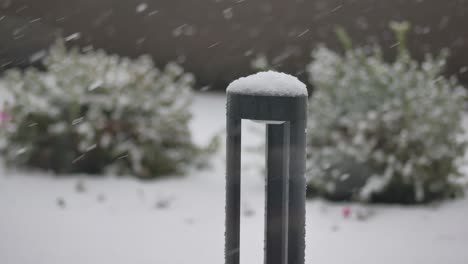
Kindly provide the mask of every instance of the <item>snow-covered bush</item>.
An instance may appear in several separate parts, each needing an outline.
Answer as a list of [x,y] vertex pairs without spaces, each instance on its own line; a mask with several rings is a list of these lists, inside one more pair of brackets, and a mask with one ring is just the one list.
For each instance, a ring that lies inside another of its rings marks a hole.
[[191,90],[194,79],[192,75],[187,73],[178,65],[170,63],[161,71],[154,67],[151,58],[143,56],[135,60],[107,54],[102,51],[89,50],[83,53],[75,49],[67,50],[62,41],[58,41],[51,49],[44,63],[46,71],[42,72],[32,68],[25,71],[13,70],[6,72],[2,81],[4,86],[13,97],[13,103],[7,104],[4,113],[8,115],[8,122],[4,122],[1,128],[0,151],[8,165],[52,170],[58,173],[106,173],[129,174],[144,178],[151,178],[166,174],[182,172],[186,166],[197,160],[202,150],[192,143],[188,123],[191,117],[188,107],[191,101]]
[[461,139],[464,91],[455,78],[446,78],[442,75],[446,62],[446,52],[435,58],[428,54],[422,64],[412,60],[405,46],[405,38],[409,25],[405,23],[391,23],[399,42],[399,55],[393,63],[388,63],[383,60],[379,48],[368,49],[351,49],[351,42],[343,30],[338,35],[347,48],[346,53],[342,56],[322,46],[313,51],[313,62],[307,67],[315,90],[310,102],[309,110],[308,159],[309,194],[321,195],[334,200],[348,200],[353,199],[371,202],[416,203],[457,196],[463,193],[463,188],[459,182],[461,175],[458,164],[465,151],[466,142]]

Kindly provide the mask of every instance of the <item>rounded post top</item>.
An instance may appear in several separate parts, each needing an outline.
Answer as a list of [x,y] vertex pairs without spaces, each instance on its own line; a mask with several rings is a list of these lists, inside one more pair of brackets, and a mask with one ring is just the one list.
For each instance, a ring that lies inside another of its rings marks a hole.
[[293,76],[283,73],[271,71],[267,71],[265,72],[261,72],[245,77],[240,78],[234,81],[228,86],[227,91],[228,94],[235,94],[259,96],[295,97],[307,97],[308,94],[306,85]]

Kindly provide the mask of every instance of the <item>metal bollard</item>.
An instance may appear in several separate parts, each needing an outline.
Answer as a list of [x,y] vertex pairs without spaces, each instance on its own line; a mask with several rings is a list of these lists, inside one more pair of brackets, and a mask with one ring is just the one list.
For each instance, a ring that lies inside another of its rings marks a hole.
[[[230,91],[228,87],[227,98],[227,129],[226,202],[225,262],[225,264],[239,264],[240,248],[240,209],[241,177],[240,173],[241,161],[241,120],[245,119],[265,121],[267,127],[266,132],[267,144],[266,153],[267,166],[266,189],[265,254],[265,264],[304,264],[305,236],[305,190],[306,186],[304,174],[305,168],[305,143],[307,111],[307,94],[284,95],[280,96],[258,93]],[[279,73],[267,72],[264,77],[276,77]],[[273,83],[276,78],[272,78]]]

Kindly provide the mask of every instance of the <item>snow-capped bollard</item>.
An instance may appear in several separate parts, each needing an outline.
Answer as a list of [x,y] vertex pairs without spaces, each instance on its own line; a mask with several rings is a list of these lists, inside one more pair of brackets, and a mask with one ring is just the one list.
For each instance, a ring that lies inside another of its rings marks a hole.
[[306,186],[304,173],[305,169],[305,143],[307,112],[307,90],[305,85],[296,78],[286,74],[269,71],[259,73],[239,79],[231,83],[227,89],[227,130],[226,201],[225,264],[239,264],[240,248],[240,211],[241,177],[240,173],[241,153],[241,119],[264,121],[267,125],[266,134],[267,141],[266,156],[267,175],[266,181],[265,259],[264,264],[304,264],[305,236],[305,196]]

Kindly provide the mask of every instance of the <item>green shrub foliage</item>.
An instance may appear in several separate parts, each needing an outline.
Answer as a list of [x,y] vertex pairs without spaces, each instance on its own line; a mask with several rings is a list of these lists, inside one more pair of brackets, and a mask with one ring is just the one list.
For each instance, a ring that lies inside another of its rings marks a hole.
[[87,173],[96,174],[105,173],[130,174],[145,178],[151,178],[166,174],[180,173],[189,165],[195,161],[201,150],[192,143],[188,123],[191,117],[188,107],[191,101],[191,89],[194,81],[193,77],[176,64],[170,63],[161,71],[156,68],[149,57],[143,56],[135,60],[90,50],[83,53],[75,49],[67,50],[62,41],[58,41],[50,50],[44,62],[46,71],[42,72],[32,68],[23,71],[15,70],[8,71],[3,78],[3,85],[13,97],[12,103],[6,105],[5,111],[9,116],[9,121],[0,128],[4,140],[0,144],[0,151],[8,165],[52,170],[58,173]]
[[447,78],[442,75],[446,62],[446,52],[435,58],[428,55],[422,63],[412,60],[405,46],[405,38],[409,25],[405,23],[393,23],[391,26],[400,42],[398,56],[393,63],[384,62],[378,47],[372,49],[352,48],[348,37],[342,29],[338,32],[340,39],[348,49],[341,55],[322,46],[313,51],[313,61],[308,67],[308,72],[315,89],[309,108],[308,165],[309,194],[321,195],[334,200],[358,200],[370,202],[401,203],[418,203],[460,195],[463,191],[459,163],[465,151],[466,143],[462,138],[462,119],[465,90],[459,86],[455,78]]

